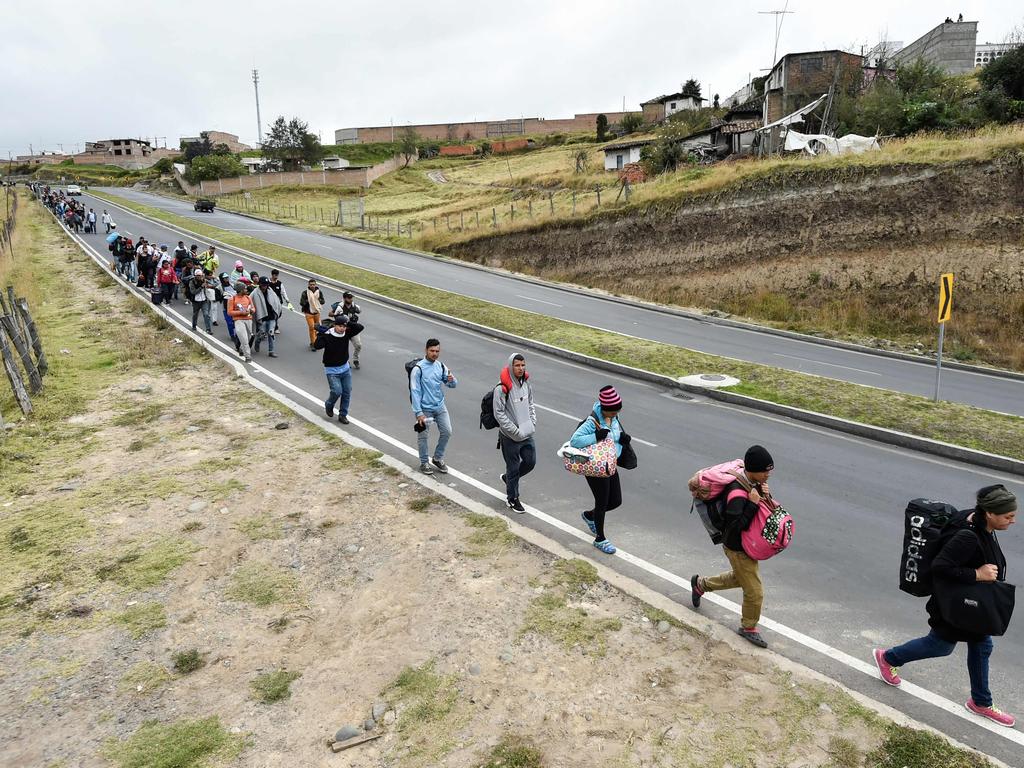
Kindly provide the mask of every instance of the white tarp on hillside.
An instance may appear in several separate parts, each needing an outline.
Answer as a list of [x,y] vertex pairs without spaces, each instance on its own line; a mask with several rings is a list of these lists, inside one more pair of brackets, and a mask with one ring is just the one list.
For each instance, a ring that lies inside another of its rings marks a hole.
[[877,138],[848,134],[839,138],[818,134],[802,134],[790,128],[787,132],[784,149],[788,151],[805,151],[813,156],[822,153],[838,155],[850,153],[859,154],[867,151],[880,149]]

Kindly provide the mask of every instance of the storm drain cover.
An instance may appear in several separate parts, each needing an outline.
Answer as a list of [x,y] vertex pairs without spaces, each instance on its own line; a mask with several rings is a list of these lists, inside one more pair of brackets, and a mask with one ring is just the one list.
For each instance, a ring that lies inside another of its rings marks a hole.
[[678,381],[684,384],[709,388],[717,388],[733,386],[740,383],[740,380],[733,377],[721,374],[706,373],[701,374],[679,377]]

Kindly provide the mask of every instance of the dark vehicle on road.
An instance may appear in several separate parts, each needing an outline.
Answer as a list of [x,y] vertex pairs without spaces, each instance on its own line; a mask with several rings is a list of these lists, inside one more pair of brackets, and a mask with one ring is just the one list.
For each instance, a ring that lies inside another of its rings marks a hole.
[[215,208],[215,201],[210,199],[200,198],[195,201],[194,206],[195,211],[200,212],[213,212]]

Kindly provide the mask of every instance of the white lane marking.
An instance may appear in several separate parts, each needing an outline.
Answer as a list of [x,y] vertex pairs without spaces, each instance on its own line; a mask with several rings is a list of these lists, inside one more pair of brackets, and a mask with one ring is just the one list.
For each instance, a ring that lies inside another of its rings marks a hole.
[[520,295],[516,294],[517,298],[520,298],[553,306],[561,308],[563,307],[563,305],[541,299],[536,298],[524,295]]
[[[574,421],[579,421],[578,416],[559,411],[555,409],[536,403],[535,406],[540,409],[550,412]],[[658,445],[633,436],[632,440],[639,443],[646,445],[653,448],[657,448]]]
[[[1004,728],[970,713],[962,706],[925,688],[904,681],[901,690],[956,717],[1024,747],[1024,732]],[[848,654],[776,621],[762,616],[761,623],[771,630],[854,670],[875,678],[876,669],[873,664]],[[615,556],[686,591],[690,590],[690,581],[620,549]],[[526,505],[526,513],[579,540],[590,542],[591,538],[572,526],[534,507]],[[417,451],[406,444],[354,418],[349,418],[353,424],[402,452],[417,458]],[[255,363],[251,367],[313,403],[322,404],[319,398]],[[489,487],[472,477],[454,469],[450,469],[449,475],[498,500],[503,500],[504,494]],[[705,593],[704,599],[737,615],[741,613],[740,605],[713,593]],[[111,274],[99,253],[78,236],[68,233],[87,253],[91,252],[94,260],[104,272]],[[162,313],[176,324],[182,332],[191,336],[182,316],[166,312]],[[215,341],[226,348],[226,344],[215,338],[205,338],[204,341]]]
[[[870,448],[948,468],[961,470],[966,469],[976,474],[1016,486],[1023,485],[1019,476],[1000,474],[982,467],[967,467],[950,460],[830,430],[825,428],[759,411],[717,401],[706,400],[697,395],[697,400],[687,400],[673,397],[669,392],[662,395],[679,403],[699,403],[733,411],[739,414],[775,422],[784,426],[794,427],[826,437],[854,443]],[[412,311],[364,298],[363,300],[387,310],[396,312],[443,327],[451,331],[484,339],[501,346],[509,343],[457,326],[450,326],[437,319],[423,317]],[[114,202],[106,201],[111,205],[123,211],[127,214],[180,234],[192,234],[183,231],[181,227],[169,223],[151,219]],[[542,352],[532,352],[550,362],[577,369],[591,375],[597,375],[594,369]],[[258,263],[271,266],[264,257],[244,249],[223,246],[224,253],[243,256]],[[299,273],[295,267],[276,266],[283,273],[305,280],[315,272]],[[641,381],[630,381],[631,386],[653,387]],[[509,305],[498,305],[516,309]],[[805,374],[822,378],[814,374]]]
[[773,353],[774,356],[804,361],[819,365],[827,366],[865,373],[870,375],[881,376],[884,374],[876,372],[858,368],[842,365],[829,363],[814,359],[798,356],[780,353]]
[[394,267],[400,269],[406,270],[412,272],[419,272],[416,269],[406,266],[395,264],[390,262],[389,265]]

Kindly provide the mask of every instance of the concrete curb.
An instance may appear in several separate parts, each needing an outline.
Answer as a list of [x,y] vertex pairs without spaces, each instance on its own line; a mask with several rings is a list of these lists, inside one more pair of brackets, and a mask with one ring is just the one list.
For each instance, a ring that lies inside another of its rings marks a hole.
[[[555,356],[602,370],[742,407],[761,411],[887,444],[1012,474],[1024,476],[1024,461],[917,436],[738,394],[683,384],[668,376],[605,360],[540,342],[411,304],[316,274],[317,281],[340,290],[352,289],[381,303]],[[172,230],[214,243],[226,250],[244,254],[251,258],[295,273],[312,274],[294,266],[153,218],[122,207],[126,212]]]
[[[735,654],[762,659],[766,657],[778,668],[837,688],[865,707],[896,724],[934,734],[957,748],[983,756],[1000,768],[1010,768],[1007,764],[836,680],[771,650],[755,650],[731,630],[707,617],[685,608],[667,596],[591,557],[574,551],[539,531],[524,525],[453,488],[424,476],[402,461],[381,451],[380,462],[402,474],[406,479],[448,499],[468,511],[505,521],[510,532],[525,542],[559,559],[583,559],[594,567],[602,580],[628,597],[663,611],[686,627],[727,646]],[[299,418],[356,448],[378,452],[376,447],[327,421],[304,406],[253,377],[243,364],[207,341],[201,334],[195,333],[169,313],[163,311],[135,291],[127,290],[128,295],[223,363],[248,384],[290,410]],[[65,233],[99,268],[119,286],[129,288],[104,261],[93,254],[62,226]]]
[[[618,296],[599,290],[567,283],[559,283],[523,274],[458,259],[453,257],[361,239],[341,234],[314,232],[325,236],[367,246],[378,247],[397,252],[477,270],[531,284],[617,304],[626,304],[636,308],[697,321],[771,335],[803,342],[934,367],[935,358],[872,347],[847,341],[832,339],[726,318],[722,318],[629,297]],[[943,360],[943,367],[967,372],[1024,382],[1024,372],[968,364],[952,360]],[[252,214],[228,209],[221,209],[229,213],[265,223],[274,224],[312,233],[292,223],[276,221]]]

